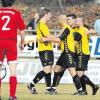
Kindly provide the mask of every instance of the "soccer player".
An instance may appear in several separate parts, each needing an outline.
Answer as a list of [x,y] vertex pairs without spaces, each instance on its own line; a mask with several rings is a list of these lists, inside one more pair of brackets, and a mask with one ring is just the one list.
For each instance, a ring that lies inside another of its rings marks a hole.
[[[87,95],[86,86],[86,84],[90,85],[92,87],[92,91],[93,91],[92,95],[95,95],[96,94],[98,89],[100,88],[92,82],[91,81],[88,77],[88,76],[85,75],[85,71],[87,71],[88,67],[88,62],[90,58],[89,42],[89,34],[87,34],[87,32],[91,32],[91,30],[88,30],[85,26],[84,28],[83,18],[77,18],[76,20],[76,24],[77,24],[79,28],[77,28],[77,32],[81,35],[81,37],[76,44],[76,50],[77,54],[76,59],[76,70],[78,74],[78,75],[80,78],[82,88],[83,92],[83,94]],[[77,36],[78,38],[78,35]]]
[[44,43],[43,38],[46,37],[50,37],[49,29],[47,25],[47,23],[50,19],[52,16],[51,11],[48,9],[44,8],[44,10],[43,8],[40,14],[40,19],[38,23],[37,27],[36,31],[37,30],[38,46],[39,55],[43,68],[43,70],[42,70],[38,73],[37,74],[33,80],[28,86],[28,88],[31,92],[31,93],[35,94],[37,93],[35,88],[35,84],[36,84],[44,77],[46,81],[46,93],[49,93],[51,89],[51,78],[52,66],[54,61],[54,57],[53,50],[52,42],[47,42],[45,41]]
[[[14,2],[14,0],[2,0],[2,6],[4,7],[0,8],[0,75],[1,73],[1,69],[3,61],[5,57],[6,56],[9,67],[10,73],[9,83],[10,87],[10,95],[9,100],[17,100],[16,96],[16,92],[17,80],[16,76],[17,60],[17,30],[20,30],[21,44],[21,48],[24,48],[24,37],[25,33],[24,31],[26,27],[22,18],[20,12],[12,8],[12,6]],[[0,91],[1,89],[1,78],[0,80]]]
[[[61,43],[62,52],[58,60],[54,69],[54,76],[52,88],[52,93],[56,93],[56,83],[59,76],[59,71],[60,73],[63,68],[66,69],[64,68],[68,69],[69,72],[73,79],[73,81],[77,90],[80,96],[81,94],[81,86],[79,77],[76,72],[75,68],[74,57],[75,52],[74,43],[73,30],[66,22],[67,18],[66,15],[60,15],[58,18],[58,22],[62,30],[61,35],[58,37],[45,38],[45,41],[51,41]],[[76,16],[72,14],[67,16],[69,17],[73,20],[70,25],[73,25],[76,18]]]

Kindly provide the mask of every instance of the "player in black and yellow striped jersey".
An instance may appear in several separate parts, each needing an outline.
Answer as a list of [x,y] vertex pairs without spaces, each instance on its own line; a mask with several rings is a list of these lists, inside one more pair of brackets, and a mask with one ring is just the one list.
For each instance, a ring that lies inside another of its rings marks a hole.
[[[83,22],[83,18],[77,18],[76,21],[77,26],[78,24],[78,28],[76,28],[76,32],[74,34],[76,42],[77,40],[76,45],[76,54],[77,52],[76,56],[75,61],[76,59],[76,70],[78,74],[78,75],[80,78],[82,88],[83,92],[83,94],[87,94],[86,88],[86,84],[90,85],[92,87],[92,91],[93,91],[92,95],[95,95],[97,91],[99,88],[99,87],[92,82],[90,80],[84,73],[85,73],[86,70],[87,72],[88,66],[88,62],[90,58],[89,42],[89,38],[90,36],[88,35],[91,35],[86,33],[90,31],[85,27],[84,26]],[[77,38],[80,37],[81,36],[81,38]]]
[[51,77],[52,67],[54,60],[53,49],[52,42],[49,42],[45,41],[44,43],[43,38],[46,37],[50,37],[49,29],[47,25],[47,23],[50,19],[52,15],[49,9],[45,9],[45,7],[40,15],[41,18],[40,19],[37,26],[36,31],[37,31],[38,45],[39,57],[43,66],[43,70],[39,72],[33,80],[28,86],[29,90],[34,94],[37,93],[35,88],[35,84],[39,82],[43,77],[45,77],[46,83],[47,89],[46,87],[46,92],[49,93],[51,89]]
[[[59,75],[63,68],[66,69],[68,69],[71,76],[72,76],[73,80],[74,83],[79,94],[81,94],[81,87],[80,80],[76,72],[75,67],[74,59],[75,51],[74,44],[73,29],[65,22],[67,22],[67,18],[66,15],[60,15],[58,18],[58,22],[61,27],[62,31],[59,37],[58,38],[56,37],[50,38],[46,38],[45,42],[46,41],[51,41],[60,43],[62,51],[62,52],[58,60],[54,69],[54,75],[52,87],[52,93],[55,93],[56,91],[56,83],[58,79]],[[72,24],[73,24],[76,17],[74,18],[75,15],[69,15],[70,19],[71,17],[73,21],[72,20]]]

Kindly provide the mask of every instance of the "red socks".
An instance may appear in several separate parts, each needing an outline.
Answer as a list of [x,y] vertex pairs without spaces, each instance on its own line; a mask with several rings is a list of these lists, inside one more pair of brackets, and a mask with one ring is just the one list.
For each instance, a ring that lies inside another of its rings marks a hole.
[[17,80],[18,79],[14,76],[11,76],[9,81],[10,87],[10,96],[15,97],[16,93]]

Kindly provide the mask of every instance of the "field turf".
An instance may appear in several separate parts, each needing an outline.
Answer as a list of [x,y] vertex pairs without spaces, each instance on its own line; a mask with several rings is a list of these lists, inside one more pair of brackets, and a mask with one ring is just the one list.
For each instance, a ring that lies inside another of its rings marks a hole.
[[[43,84],[37,84],[36,86],[38,93],[37,95],[32,95],[29,90],[28,90],[26,86],[28,85],[26,84],[18,84],[17,87],[17,94],[18,100],[100,100],[100,88],[98,91],[96,95],[94,96],[91,95],[92,91],[90,87],[88,85],[87,87],[88,95],[86,96],[75,96],[71,95],[75,92],[75,88],[74,85],[66,84],[59,85],[57,89],[58,93],[57,95],[51,95],[45,94],[45,85]],[[7,84],[3,84],[2,87],[2,100],[8,100],[9,95],[9,91],[8,93],[9,90],[8,86],[10,85]]]

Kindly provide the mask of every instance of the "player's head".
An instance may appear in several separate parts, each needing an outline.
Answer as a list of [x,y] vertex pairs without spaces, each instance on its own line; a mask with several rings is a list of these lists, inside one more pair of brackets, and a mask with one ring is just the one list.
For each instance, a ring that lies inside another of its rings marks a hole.
[[76,15],[74,14],[71,14],[67,15],[67,23],[71,26],[75,23],[76,19]]
[[44,17],[46,21],[50,20],[51,16],[52,18],[52,14],[50,10],[50,9],[45,8],[41,8],[40,13],[40,19]]
[[58,18],[58,22],[59,26],[63,27],[66,23],[67,19],[66,15],[62,14],[63,15],[59,15]]
[[77,18],[76,19],[76,23],[78,26],[82,26],[83,24],[83,18],[79,17]]
[[2,0],[2,6],[5,7],[11,7],[15,1],[16,0]]

